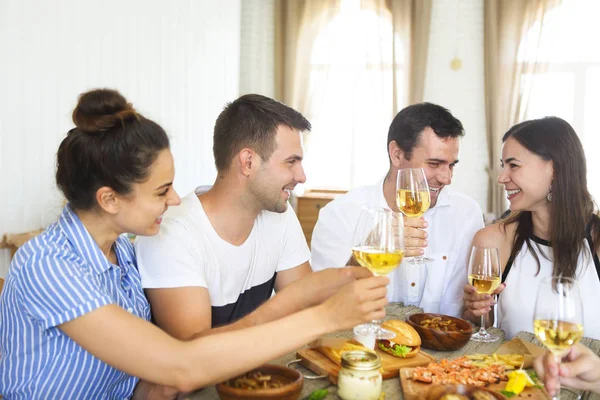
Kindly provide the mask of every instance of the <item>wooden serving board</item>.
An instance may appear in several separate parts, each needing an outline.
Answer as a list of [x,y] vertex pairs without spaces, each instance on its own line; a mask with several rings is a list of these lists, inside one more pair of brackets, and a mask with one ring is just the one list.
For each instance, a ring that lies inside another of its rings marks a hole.
[[[297,358],[301,360],[301,364],[309,369],[319,375],[327,375],[329,380],[332,384],[337,385],[337,377],[341,367],[332,361],[315,348],[304,348],[297,351]],[[383,371],[382,374],[383,379],[397,378],[400,368],[413,367],[426,365],[435,360],[432,356],[421,351],[414,357],[405,359],[393,356],[376,348],[376,352],[381,358]]]
[[[406,368],[400,370],[400,381],[404,400],[419,400],[425,398],[427,393],[432,386],[432,384],[414,381],[412,379],[412,375],[414,368]],[[511,397],[511,399],[547,400],[551,399],[550,398],[545,390],[535,387],[528,387],[518,395]],[[507,381],[502,381],[495,384],[489,384],[486,388],[493,391],[499,392],[505,388]]]

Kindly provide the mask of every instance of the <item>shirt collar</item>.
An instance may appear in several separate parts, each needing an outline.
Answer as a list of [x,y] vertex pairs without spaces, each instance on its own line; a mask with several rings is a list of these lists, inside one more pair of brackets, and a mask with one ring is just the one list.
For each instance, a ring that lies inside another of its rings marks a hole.
[[[113,266],[108,260],[76,214],[71,208],[68,203],[64,208],[59,219],[59,225],[69,241],[79,255],[86,261],[91,271],[99,275],[105,272]],[[124,246],[123,240],[128,240],[120,236],[115,243],[115,250],[119,263],[130,264],[132,263],[131,257],[127,253],[122,247]]]
[[383,189],[384,187],[385,177],[379,181],[375,186],[379,189],[374,192],[376,193],[375,204],[379,207],[386,209],[390,209],[388,204],[385,198]]
[[450,206],[450,196],[449,192],[451,189],[445,186],[444,186],[438,196],[437,202],[435,207],[433,209],[440,207]]

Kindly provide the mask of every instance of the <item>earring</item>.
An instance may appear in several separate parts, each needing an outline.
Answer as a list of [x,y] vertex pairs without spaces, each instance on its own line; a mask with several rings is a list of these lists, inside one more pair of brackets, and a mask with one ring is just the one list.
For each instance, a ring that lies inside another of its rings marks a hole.
[[547,195],[546,197],[549,202],[553,201],[552,200],[552,192],[550,191]]

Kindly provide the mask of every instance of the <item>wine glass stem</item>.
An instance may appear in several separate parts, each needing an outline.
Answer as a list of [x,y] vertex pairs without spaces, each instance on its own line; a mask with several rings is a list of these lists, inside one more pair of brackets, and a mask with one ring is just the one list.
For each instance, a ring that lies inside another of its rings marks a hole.
[[554,357],[556,362],[556,367],[558,372],[557,383],[554,394],[553,393],[552,400],[560,400],[561,383],[560,382],[560,372],[561,356],[557,355],[558,354],[553,354]]
[[485,328],[485,314],[480,317],[480,328],[479,332],[482,336],[483,335],[487,334],[487,332]]

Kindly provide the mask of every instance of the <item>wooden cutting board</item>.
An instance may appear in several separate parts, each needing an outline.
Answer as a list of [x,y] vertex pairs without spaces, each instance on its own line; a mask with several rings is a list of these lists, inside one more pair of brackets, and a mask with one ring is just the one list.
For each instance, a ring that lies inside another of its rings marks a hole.
[[[400,370],[400,381],[404,400],[419,400],[425,398],[425,395],[432,385],[426,383],[414,381],[412,379],[412,375],[414,368],[406,368]],[[526,388],[518,395],[511,397],[511,400],[515,399],[544,400],[549,400],[550,398],[545,390],[535,387]],[[487,389],[499,392],[505,388],[507,381],[501,381],[500,383],[492,384],[486,386]]]
[[[337,377],[341,367],[332,361],[315,348],[302,348],[297,353],[297,358],[301,360],[301,364],[317,374],[318,375],[327,375],[329,380],[332,384],[337,385]],[[376,349],[376,353],[381,357],[383,370],[382,375],[383,379],[397,378],[400,368],[413,367],[426,365],[435,360],[435,358],[421,351],[413,358],[404,359],[397,357]]]

